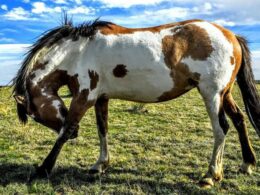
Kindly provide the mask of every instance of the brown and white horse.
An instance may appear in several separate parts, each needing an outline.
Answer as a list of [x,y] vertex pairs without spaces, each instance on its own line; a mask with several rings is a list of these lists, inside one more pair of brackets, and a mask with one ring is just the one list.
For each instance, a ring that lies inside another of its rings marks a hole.
[[[192,89],[197,88],[203,99],[212,124],[215,142],[212,157],[208,171],[202,180],[202,184],[209,186],[222,179],[222,159],[226,135],[229,127],[225,115],[229,116],[237,129],[242,149],[243,158],[242,171],[251,173],[251,166],[256,165],[256,158],[248,137],[243,114],[231,95],[231,90],[236,78],[242,94],[246,110],[250,121],[260,136],[260,112],[259,97],[254,82],[250,60],[250,53],[245,39],[216,24],[200,20],[192,20],[173,23],[155,27],[130,29],[109,22],[97,21],[76,26],[66,20],[62,26],[49,30],[33,45],[14,80],[14,96],[17,102],[17,110],[20,120],[26,124],[27,115],[36,121],[56,131],[59,135],[50,153],[36,172],[36,176],[45,176],[50,173],[65,142],[77,136],[80,121],[85,113],[91,106],[95,106],[96,117],[100,142],[100,155],[95,165],[90,169],[91,173],[103,172],[108,166],[109,160],[107,133],[108,100],[112,98],[149,103],[166,101],[176,98]],[[64,84],[68,86],[72,94],[72,101],[68,110],[57,92]]]

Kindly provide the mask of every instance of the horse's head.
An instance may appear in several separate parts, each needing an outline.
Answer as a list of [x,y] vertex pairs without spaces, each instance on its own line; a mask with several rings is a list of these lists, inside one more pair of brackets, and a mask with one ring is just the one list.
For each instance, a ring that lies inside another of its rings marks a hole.
[[28,121],[27,116],[31,117],[31,118],[37,122],[54,130],[55,130],[58,134],[64,121],[65,117],[67,114],[67,109],[65,106],[63,102],[60,98],[56,96],[48,95],[48,97],[44,96],[34,96],[30,95],[30,98],[20,95],[14,95],[14,99],[16,100],[17,106],[17,113],[20,121],[25,124]]
[[28,119],[27,120],[27,115],[36,121],[41,123],[41,118],[38,111],[35,107],[35,106],[31,104],[27,97],[22,95],[15,95],[13,96],[16,101],[17,105],[17,111],[19,119],[22,123],[26,123]]
[[28,120],[27,117],[27,104],[26,99],[25,97],[21,95],[15,95],[17,94],[13,95],[14,99],[16,100],[17,106],[17,113],[20,121],[25,124],[25,122],[26,124]]

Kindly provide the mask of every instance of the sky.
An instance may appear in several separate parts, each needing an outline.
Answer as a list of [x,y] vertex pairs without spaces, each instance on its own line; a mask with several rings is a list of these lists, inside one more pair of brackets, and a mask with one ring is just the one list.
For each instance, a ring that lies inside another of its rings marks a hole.
[[252,52],[253,65],[253,69],[256,79],[260,79],[260,10],[260,0],[204,0],[41,0],[0,0],[0,85],[6,85],[15,75],[28,48],[43,32],[60,24],[63,9],[73,18],[74,23],[79,24],[85,21],[95,20],[98,16],[103,20],[110,21],[128,27],[146,27],[190,19],[202,19],[217,23],[231,30],[237,34],[245,36],[248,39],[250,48]]

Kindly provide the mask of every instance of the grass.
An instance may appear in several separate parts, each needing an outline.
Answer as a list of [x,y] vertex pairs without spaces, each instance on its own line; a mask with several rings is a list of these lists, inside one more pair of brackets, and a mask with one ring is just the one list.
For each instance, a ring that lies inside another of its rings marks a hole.
[[[89,110],[81,122],[79,137],[75,140],[69,141],[64,147],[59,157],[53,173],[49,179],[35,181],[31,184],[26,183],[31,173],[35,171],[34,165],[40,164],[53,146],[56,136],[53,132],[31,120],[26,126],[22,126],[17,119],[14,100],[10,96],[11,89],[5,88],[0,88],[0,194],[217,194],[260,194],[260,173],[258,167],[251,176],[241,174],[237,171],[242,162],[241,151],[236,131],[232,125],[227,137],[224,159],[224,180],[210,189],[202,189],[196,184],[206,171],[213,147],[213,137],[210,123],[202,100],[197,91],[194,90],[175,100],[169,102],[157,104],[146,104],[145,109],[149,112],[128,112],[129,108],[135,108],[137,104],[129,102],[116,100],[110,100],[109,119],[109,146],[111,158],[110,168],[101,176],[91,177],[88,173],[88,168],[95,163],[99,153],[99,144],[93,108]],[[248,122],[249,134],[257,155],[260,156],[260,140],[252,127]],[[242,101],[235,86],[234,96],[242,108]],[[65,97],[66,104],[71,100]],[[63,89],[62,94],[68,93]],[[259,167],[259,161],[256,166]]]

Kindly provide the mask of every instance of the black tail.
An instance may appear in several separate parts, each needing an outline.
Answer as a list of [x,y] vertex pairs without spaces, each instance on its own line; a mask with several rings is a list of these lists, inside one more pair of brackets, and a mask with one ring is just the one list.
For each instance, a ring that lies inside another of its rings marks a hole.
[[26,124],[28,120],[26,113],[27,113],[26,108],[21,104],[17,103],[17,113],[20,121],[24,124]]
[[236,37],[240,44],[242,51],[242,63],[239,71],[237,75],[237,80],[240,90],[242,94],[244,103],[245,105],[246,111],[251,123],[259,136],[260,138],[260,100],[256,87],[251,65],[251,57],[247,41],[244,37],[237,36]]

